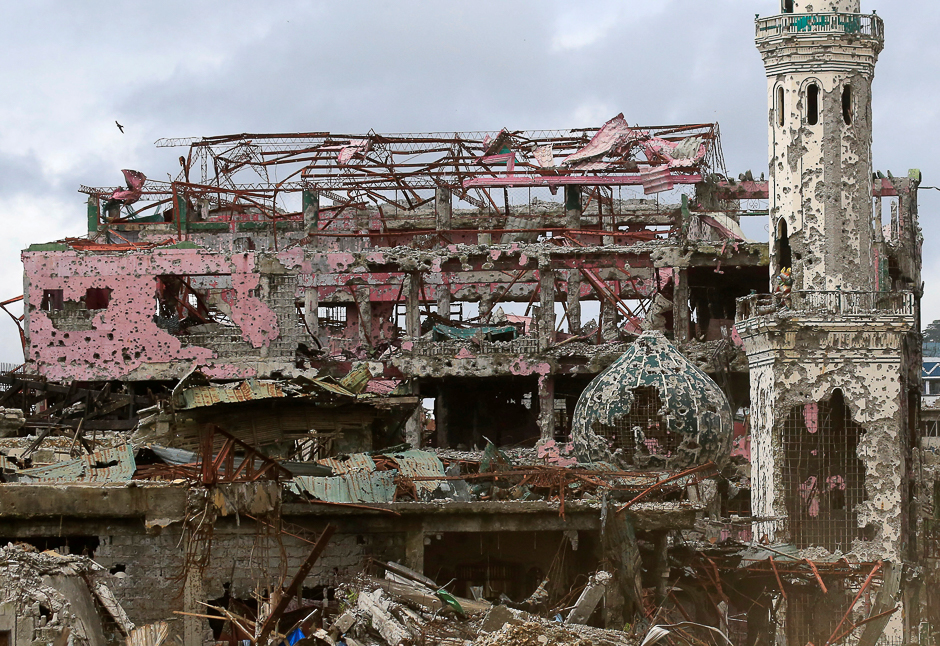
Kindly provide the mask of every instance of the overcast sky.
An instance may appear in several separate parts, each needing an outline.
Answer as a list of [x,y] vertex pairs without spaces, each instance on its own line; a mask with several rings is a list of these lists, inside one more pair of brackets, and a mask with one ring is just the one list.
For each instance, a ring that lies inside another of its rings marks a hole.
[[[395,132],[593,127],[622,111],[629,122],[647,124],[720,122],[728,172],[767,170],[766,77],[753,41],[755,14],[776,14],[778,0],[427,0],[303,2],[174,1],[127,3],[1,0],[5,18],[0,26],[0,81],[5,89],[0,107],[0,212],[5,234],[0,241],[0,300],[23,293],[19,252],[29,244],[86,234],[85,205],[78,184],[104,186],[121,184],[120,168],[138,169],[157,180],[178,171],[179,149],[153,147],[157,138],[235,133],[300,131]],[[940,84],[940,3],[935,0],[862,0],[865,13],[875,10],[886,22],[886,47],[878,64],[874,88],[874,166],[903,175],[913,166],[923,170],[925,186],[940,185]],[[922,190],[920,218],[924,234],[924,323],[940,317],[940,230],[934,215],[940,203],[940,191]],[[22,355],[13,323],[0,323],[0,361],[21,362]]]

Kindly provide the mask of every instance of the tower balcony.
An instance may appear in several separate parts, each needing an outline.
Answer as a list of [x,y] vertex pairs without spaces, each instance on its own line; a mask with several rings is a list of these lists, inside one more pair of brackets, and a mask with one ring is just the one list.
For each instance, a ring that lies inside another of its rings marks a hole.
[[810,37],[849,36],[877,43],[877,49],[881,49],[884,39],[884,27],[882,19],[876,15],[866,15],[846,13],[812,13],[808,14],[786,14],[756,19],[756,41],[758,45],[780,39],[792,37]]
[[884,317],[914,320],[916,302],[912,292],[794,291],[788,294],[757,294],[737,299],[737,321],[742,322],[759,317],[772,316],[830,320],[835,319],[875,319]]

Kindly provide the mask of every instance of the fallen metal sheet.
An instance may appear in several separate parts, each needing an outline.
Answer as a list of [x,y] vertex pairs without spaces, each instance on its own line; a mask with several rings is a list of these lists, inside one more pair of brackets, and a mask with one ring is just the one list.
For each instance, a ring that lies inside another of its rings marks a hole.
[[106,449],[71,460],[52,465],[24,470],[18,472],[18,480],[22,482],[54,482],[58,481],[91,482],[121,482],[130,480],[137,469],[132,448],[127,443],[113,448]]
[[[152,450],[161,460],[167,464],[176,466],[193,465],[199,461],[198,454],[189,450],[152,445],[146,445],[148,449]],[[333,475],[333,470],[328,466],[313,462],[282,461],[278,463],[295,476],[328,476]],[[235,463],[236,468],[241,464],[240,459],[236,458]],[[260,467],[262,461],[256,461],[256,466]]]
[[[444,466],[440,459],[433,453],[417,450],[412,450],[399,453],[387,454],[390,458],[394,459],[398,465],[398,469],[402,476],[410,478],[415,477],[433,477],[437,476],[444,477]],[[422,498],[431,498],[434,492],[440,485],[440,481],[428,480],[419,480],[414,483],[418,494]]]
[[611,151],[616,151],[633,143],[637,139],[637,134],[628,124],[621,113],[604,124],[587,145],[567,157],[561,164],[568,166],[580,161],[601,157]]
[[178,394],[176,409],[182,410],[210,406],[221,403],[235,403],[260,399],[275,398],[282,398],[286,396],[282,389],[276,383],[247,380],[234,386],[196,386],[187,389]]
[[373,471],[357,470],[335,477],[319,477],[299,476],[294,478],[290,485],[292,491],[299,494],[307,494],[316,499],[327,502],[350,503],[382,503],[393,502],[396,490],[395,479],[399,472],[393,470],[377,472]]
[[334,474],[340,475],[352,471],[361,470],[374,471],[376,467],[375,463],[369,455],[362,453],[347,455],[343,459],[337,458],[328,458],[317,461],[320,464],[332,468]]

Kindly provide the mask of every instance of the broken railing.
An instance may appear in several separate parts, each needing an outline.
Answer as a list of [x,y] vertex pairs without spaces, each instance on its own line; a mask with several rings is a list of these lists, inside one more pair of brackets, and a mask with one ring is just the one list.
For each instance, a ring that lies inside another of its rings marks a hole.
[[786,311],[819,314],[842,317],[885,315],[913,316],[915,308],[914,294],[910,292],[811,291],[801,291],[788,293],[760,294],[740,298],[737,302],[737,320],[741,321],[756,317],[781,313]]
[[780,15],[756,19],[756,37],[759,42],[770,38],[790,35],[847,34],[875,39],[881,41],[884,37],[883,21],[876,15],[867,15],[836,13],[811,13],[803,14]]

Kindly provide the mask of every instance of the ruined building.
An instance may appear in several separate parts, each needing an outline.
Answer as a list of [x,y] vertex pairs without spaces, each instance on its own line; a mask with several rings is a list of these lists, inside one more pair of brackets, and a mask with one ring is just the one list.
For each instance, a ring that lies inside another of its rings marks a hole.
[[[613,629],[625,643],[642,638],[650,626],[688,622],[715,627],[735,645],[933,642],[940,627],[940,461],[921,429],[921,240],[917,217],[918,171],[903,177],[873,171],[871,92],[884,34],[880,17],[861,13],[859,0],[784,0],[779,15],[756,18],[756,40],[768,77],[769,174],[728,174],[717,124],[633,126],[620,114],[598,127],[566,130],[399,134],[280,133],[159,140],[180,152],[177,179],[165,183],[125,169],[126,187],[86,187],[88,236],[32,245],[24,251],[23,366],[0,375],[0,540],[91,558],[95,595],[82,591],[85,606],[102,605],[102,627],[86,631],[28,591],[0,596],[0,644],[24,645],[68,629],[82,643],[104,643],[151,622],[188,644],[275,639],[317,608],[320,631],[358,643],[461,643],[524,621],[506,610]],[[468,628],[438,623],[437,585],[455,597]],[[769,223],[770,243],[748,239],[749,223]],[[437,604],[432,620],[414,612],[418,597]],[[413,610],[389,611],[388,595]]]

